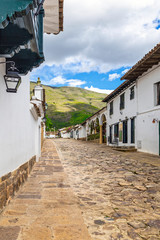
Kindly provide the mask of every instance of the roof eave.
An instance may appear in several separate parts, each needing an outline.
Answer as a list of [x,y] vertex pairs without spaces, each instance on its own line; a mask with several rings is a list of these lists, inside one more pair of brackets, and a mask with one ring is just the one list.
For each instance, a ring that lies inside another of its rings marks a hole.
[[136,79],[149,69],[156,65],[160,62],[160,43],[159,43],[152,49],[139,61],[123,76],[122,75],[121,80],[131,80]]

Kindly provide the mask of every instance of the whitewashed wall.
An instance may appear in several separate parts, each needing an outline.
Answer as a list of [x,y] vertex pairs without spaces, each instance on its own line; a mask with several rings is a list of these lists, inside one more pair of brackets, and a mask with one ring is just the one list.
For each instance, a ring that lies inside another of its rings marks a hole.
[[99,121],[99,125],[102,125],[103,117],[104,114],[106,118],[107,121],[107,108],[105,108],[103,109],[96,114],[95,114],[89,118],[86,122],[86,131],[89,130],[89,124],[90,126],[92,122],[92,120],[95,124],[96,122],[97,117]]
[[64,138],[70,138],[70,132],[61,132],[61,137]]
[[[123,121],[127,118],[128,120],[128,143],[125,143],[119,142],[119,146],[129,146],[136,145],[136,144],[131,144],[131,123],[130,119],[136,116],[137,112],[137,100],[136,102],[137,94],[136,85],[134,84],[122,92],[113,99],[113,113],[114,114],[110,115],[110,102],[112,102],[112,99],[107,105],[107,135],[108,137],[110,132],[109,129],[110,126]],[[125,108],[121,110],[120,109],[120,95],[124,93],[125,91]],[[135,85],[134,91],[135,89],[135,94],[134,99],[130,100],[130,89],[130,88]],[[136,143],[136,120],[135,122],[135,143]],[[113,126],[112,135],[112,139],[114,139],[114,128]]]
[[[138,98],[137,125],[137,140],[139,151],[141,151],[155,154],[159,155],[159,132],[160,110],[160,105],[156,107],[155,101],[156,97],[155,90],[155,83],[159,82],[160,80],[160,66],[156,67],[154,67],[146,73],[140,78],[138,80],[137,88]],[[153,119],[156,119],[155,123],[153,123]]]
[[79,137],[80,139],[88,137],[87,136],[86,125],[81,125],[79,129]]
[[0,176],[1,176],[17,168],[24,163],[28,161],[35,155],[40,156],[40,147],[41,143],[40,133],[40,120],[36,121],[33,117],[30,111],[30,88],[29,75],[22,77],[22,82],[17,92],[18,93],[7,93],[5,83],[3,77],[5,73],[5,65],[0,65],[0,110],[1,114],[0,121]]
[[73,139],[77,139],[76,130],[77,129],[74,129],[72,130],[73,134]]

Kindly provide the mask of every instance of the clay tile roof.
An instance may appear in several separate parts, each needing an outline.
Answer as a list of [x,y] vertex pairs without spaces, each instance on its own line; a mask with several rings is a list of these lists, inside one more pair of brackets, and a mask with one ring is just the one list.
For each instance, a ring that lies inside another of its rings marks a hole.
[[128,80],[135,80],[150,68],[154,65],[158,64],[160,61],[160,43],[159,43],[151,50],[139,61],[123,76],[122,75],[121,80],[127,79]]

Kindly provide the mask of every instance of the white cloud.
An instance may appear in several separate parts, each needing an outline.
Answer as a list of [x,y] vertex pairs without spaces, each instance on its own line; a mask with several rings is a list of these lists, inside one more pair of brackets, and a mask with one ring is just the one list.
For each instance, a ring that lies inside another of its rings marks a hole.
[[123,75],[127,72],[129,71],[128,67],[127,69],[123,70],[121,74]]
[[56,36],[52,35],[45,35],[44,40],[44,47],[46,62],[45,64],[52,65],[63,65],[67,69],[71,69],[74,64],[73,71],[78,72],[84,72],[97,71],[101,73],[105,73],[114,69],[131,66],[144,56],[151,48],[159,42],[160,36],[160,30],[155,29],[155,24],[153,21],[160,18],[160,0],[136,0],[132,1],[124,0],[118,1],[120,0],[86,0],[68,0],[64,2],[64,32]]
[[85,87],[86,90],[95,91],[93,92],[104,93],[109,94],[114,90],[110,90],[104,89],[94,88],[92,85],[89,89],[89,87]]
[[65,77],[59,76],[58,76],[54,78],[49,81],[45,82],[46,81],[42,81],[42,83],[50,86],[63,85],[65,85],[73,87],[80,87],[82,85],[86,84],[86,82],[78,79],[68,79],[70,80],[63,78]]
[[65,84],[66,83],[66,79],[61,76],[58,76],[52,79],[48,82],[48,85],[52,85]]
[[67,82],[69,86],[74,87],[80,87],[82,85],[86,84],[86,82],[81,80],[76,79],[73,79],[65,81]]
[[120,78],[120,74],[114,73],[113,74],[109,74],[109,81],[112,81],[116,79]]

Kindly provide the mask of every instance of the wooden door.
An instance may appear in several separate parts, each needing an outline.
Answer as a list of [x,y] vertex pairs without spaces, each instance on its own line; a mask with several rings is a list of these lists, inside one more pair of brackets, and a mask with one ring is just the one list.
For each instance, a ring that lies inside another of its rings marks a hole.
[[123,143],[127,143],[128,141],[128,127],[127,120],[126,120],[124,121],[123,122]]

